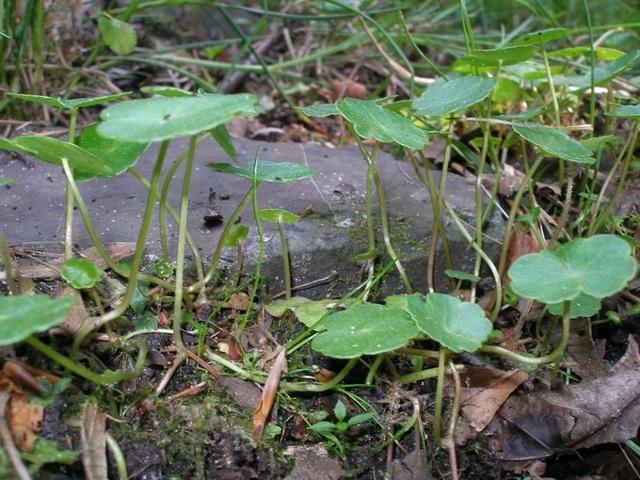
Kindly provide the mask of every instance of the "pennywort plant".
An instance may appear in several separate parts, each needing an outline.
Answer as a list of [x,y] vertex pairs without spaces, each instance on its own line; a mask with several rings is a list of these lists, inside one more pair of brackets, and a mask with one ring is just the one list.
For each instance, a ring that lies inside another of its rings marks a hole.
[[[128,278],[126,293],[118,305],[103,314],[93,323],[85,326],[77,333],[72,351],[72,356],[89,332],[121,316],[129,306],[137,286],[137,279],[148,280],[174,293],[174,337],[180,353],[184,352],[181,334],[182,309],[185,292],[203,293],[206,286],[214,278],[221,250],[236,219],[247,204],[260,181],[276,181],[285,183],[314,174],[313,170],[288,164],[269,165],[262,163],[256,175],[252,166],[234,167],[240,170],[231,172],[254,179],[254,184],[233,214],[213,255],[212,264],[205,275],[201,270],[197,283],[184,286],[185,245],[189,239],[194,253],[196,248],[188,234],[186,221],[189,198],[190,178],[198,142],[210,135],[217,140],[224,150],[236,155],[223,123],[240,115],[255,115],[256,97],[247,94],[231,95],[177,95],[172,91],[168,96],[119,102],[101,111],[101,122],[85,129],[78,137],[74,132],[78,109],[120,99],[123,95],[85,99],[68,100],[37,96],[16,95],[21,99],[69,109],[71,113],[69,141],[65,142],[50,137],[22,136],[12,140],[0,139],[0,148],[33,156],[40,160],[62,166],[72,201],[67,203],[67,213],[73,212],[73,201],[77,205],[88,232],[100,255],[111,270]],[[77,187],[77,181],[99,177],[110,177],[130,171],[147,188],[148,193],[131,267],[125,270],[111,260],[92,223],[90,214]],[[158,202],[177,220],[178,230],[175,281],[141,274],[142,257],[155,206]],[[165,186],[170,183],[179,166],[184,165],[180,206],[177,212],[170,208],[160,192],[161,176],[170,141],[185,136],[190,139],[187,152],[175,159],[165,181]],[[89,289],[103,273],[87,260],[71,258],[72,236],[68,226],[65,242],[67,260],[63,267],[63,276],[74,288]],[[161,142],[150,180],[145,179],[134,168],[138,158],[151,142]],[[61,362],[62,356],[39,341],[28,331],[25,336],[30,344],[48,348],[46,354]],[[17,297],[25,306],[38,297]],[[77,373],[81,371],[86,378],[92,377],[87,371],[66,367]],[[7,314],[6,322],[19,320],[11,314]],[[57,323],[64,318],[64,311],[55,317]],[[71,225],[71,217],[67,216],[67,225]],[[225,166],[219,165],[219,170],[225,171]]]

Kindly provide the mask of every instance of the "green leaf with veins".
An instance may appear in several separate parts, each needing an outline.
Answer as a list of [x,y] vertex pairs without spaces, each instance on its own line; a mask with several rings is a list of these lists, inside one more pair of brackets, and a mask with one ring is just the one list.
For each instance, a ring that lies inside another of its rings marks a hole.
[[[600,300],[585,294],[581,294],[571,301],[569,316],[570,319],[585,317],[586,318],[593,316],[601,310],[601,304]],[[563,302],[553,304],[549,304],[548,309],[551,314],[558,316],[563,316]]]
[[492,330],[492,323],[485,318],[484,311],[478,305],[460,300],[452,296],[438,293],[430,293],[426,297],[420,294],[404,295],[396,295],[386,298],[387,304],[407,311],[415,321],[419,329],[431,338],[454,352],[472,352],[483,346]]
[[535,55],[536,51],[536,47],[532,45],[519,45],[501,48],[482,50],[472,50],[469,54],[465,55],[457,60],[454,65],[468,65],[474,67],[492,67],[514,65],[526,61]]
[[81,169],[86,172],[93,172],[94,175],[100,175],[109,176],[113,175],[113,170],[100,159],[88,151],[74,144],[48,137],[38,136],[21,136],[16,139],[13,144],[24,151],[42,161],[56,165],[61,166],[63,157],[67,160],[71,169]]
[[548,304],[552,304],[574,299],[582,293],[600,299],[618,292],[636,275],[637,263],[631,252],[631,247],[626,241],[614,235],[605,234],[591,237],[574,239],[552,252],[547,250],[522,256],[513,263],[508,272],[512,288],[519,296],[540,301]]
[[414,150],[420,150],[424,148],[428,140],[427,132],[415,126],[411,120],[389,109],[383,107],[371,100],[360,100],[353,98],[346,98],[336,102],[336,106],[344,118],[353,124],[355,132],[361,137],[367,139],[374,139],[382,143],[395,143]]
[[127,55],[133,52],[137,43],[137,36],[133,27],[127,23],[112,17],[104,13],[98,18],[98,26],[103,39],[109,48],[114,52],[121,55]]
[[474,76],[469,75],[456,78],[448,81],[440,80],[424,91],[420,97],[412,101],[412,106],[418,116],[440,116],[445,115],[465,109],[481,101],[489,96],[497,83],[494,79]]
[[595,162],[595,158],[591,156],[592,152],[586,147],[560,130],[555,129],[539,125],[519,125],[513,127],[513,130],[524,139],[533,144],[549,155],[558,158],[578,163],[590,164]]
[[299,216],[288,211],[283,209],[277,208],[267,208],[265,209],[261,209],[257,211],[257,215],[259,219],[269,222],[273,223],[277,223],[281,222],[287,224],[294,224],[298,222],[300,218]]
[[4,296],[0,297],[0,346],[10,345],[21,341],[33,334],[44,332],[65,320],[75,302],[73,297],[62,297],[53,299],[45,295],[36,295]]
[[62,266],[61,273],[62,278],[68,282],[73,287],[77,289],[85,289],[93,287],[103,276],[103,272],[96,266],[94,262],[86,258],[70,258],[65,261]]
[[[315,169],[295,163],[259,161],[257,166],[256,177],[257,181],[261,182],[280,183],[292,183],[304,179],[309,178],[317,173]],[[226,163],[209,163],[207,166],[217,171],[234,175],[250,179],[254,179],[254,161],[249,161],[241,165],[234,165]]]
[[325,104],[316,104],[298,108],[298,111],[310,117],[325,117],[333,115],[339,115],[340,112],[334,103],[329,103]]
[[132,100],[111,106],[100,112],[102,121],[98,127],[99,134],[106,137],[125,141],[143,143],[166,140],[193,135],[210,130],[240,115],[256,116],[255,106],[258,98],[250,94],[222,95],[216,94],[168,98],[162,97]]
[[407,312],[398,308],[382,305],[361,303],[339,312],[333,313],[324,319],[323,326],[327,329],[315,337],[311,344],[313,349],[327,356],[335,358],[353,358],[365,355],[373,355],[397,349],[406,345],[408,341],[417,336],[419,332],[415,322]]
[[[78,146],[91,153],[101,160],[103,164],[108,166],[112,170],[112,174],[108,176],[114,176],[122,174],[129,168],[135,166],[142,153],[147,149],[148,144],[127,142],[112,139],[101,136],[98,132],[97,124],[93,124],[83,130],[76,140]],[[94,171],[81,168],[76,168],[74,171],[74,177],[78,180],[85,180],[96,177],[107,176]]]

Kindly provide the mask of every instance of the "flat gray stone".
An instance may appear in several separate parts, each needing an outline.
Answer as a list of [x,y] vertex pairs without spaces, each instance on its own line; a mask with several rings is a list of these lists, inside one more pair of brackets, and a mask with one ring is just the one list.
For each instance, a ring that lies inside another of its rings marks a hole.
[[[240,162],[253,160],[258,151],[261,160],[296,162],[318,169],[316,177],[293,184],[261,184],[258,196],[259,208],[274,207],[283,208],[295,213],[307,212],[298,224],[286,226],[295,286],[338,273],[332,284],[298,292],[302,295],[343,294],[364,280],[364,267],[353,258],[367,250],[365,192],[366,165],[355,145],[332,149],[317,144],[269,143],[236,140]],[[30,160],[16,159],[0,152],[0,176],[16,177],[16,184],[0,190],[0,226],[10,244],[58,241],[63,239],[65,179],[58,167]],[[386,196],[393,241],[415,290],[425,292],[427,249],[433,218],[427,190],[415,177],[412,166],[382,153],[378,161]],[[204,258],[209,258],[222,231],[222,226],[210,227],[203,222],[212,206],[226,219],[250,186],[250,180],[216,172],[205,166],[210,162],[230,161],[212,141],[205,141],[198,147],[192,182],[188,226]],[[136,240],[146,197],[146,189],[131,175],[125,174],[115,178],[83,182],[80,187],[97,229],[105,243]],[[266,249],[263,271],[270,293],[279,293],[283,288],[280,245],[276,226],[264,222]],[[446,197],[464,221],[473,226],[474,185],[459,176],[449,175]],[[456,269],[472,272],[475,255],[453,223],[447,219],[446,226]],[[500,247],[495,239],[502,239],[504,225],[495,212],[486,226],[485,250],[494,258]],[[247,271],[252,271],[257,251],[257,240],[250,207],[242,215],[242,222],[250,225],[251,233],[245,249]],[[402,288],[395,270],[391,270],[379,286],[382,293],[401,292]],[[90,246],[90,240],[78,213],[74,223],[74,241],[82,248]],[[158,147],[156,143],[145,153],[138,164],[139,171],[149,177]],[[156,217],[145,249],[150,257],[157,256],[160,252]],[[444,260],[439,251],[437,258],[435,281],[437,289],[447,290]],[[165,169],[186,148],[187,140],[172,141]],[[174,208],[178,208],[182,174],[180,169],[173,182],[169,198]],[[232,264],[236,250],[226,249],[223,256],[225,264]],[[169,218],[171,245],[175,249],[176,225]],[[380,237],[378,246],[383,263],[389,261]]]

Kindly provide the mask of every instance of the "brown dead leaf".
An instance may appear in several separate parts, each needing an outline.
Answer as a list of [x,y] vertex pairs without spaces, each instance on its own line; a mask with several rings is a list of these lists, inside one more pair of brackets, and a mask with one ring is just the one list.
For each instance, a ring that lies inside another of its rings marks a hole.
[[[20,276],[30,278],[59,278],[63,259],[60,258],[52,261],[49,265],[34,265],[18,267],[18,272]],[[107,245],[105,247],[108,254],[114,262],[132,256],[135,250],[135,243],[127,242],[120,242]],[[107,269],[107,264],[98,253],[94,246],[80,252],[80,256],[91,260],[102,270]]]
[[86,403],[84,407],[80,429],[81,439],[81,455],[85,476],[89,480],[108,480],[107,467],[106,444],[106,415],[98,410],[93,404]]
[[2,372],[0,372],[0,392],[9,397],[4,413],[7,424],[12,434],[16,446],[21,450],[25,452],[32,451],[37,437],[36,434],[39,430],[45,409],[41,405],[34,403],[29,403],[26,394],[18,387]]
[[462,386],[461,395],[461,410],[464,417],[477,432],[484,430],[494,417],[496,413],[514,390],[528,378],[528,374],[520,370],[503,371],[489,368],[467,367],[460,373]]
[[266,382],[263,388],[262,397],[254,413],[253,420],[254,430],[253,435],[255,439],[260,439],[276,398],[281,376],[283,372],[287,370],[286,351],[281,347],[272,365]]
[[591,324],[589,318],[577,318],[572,320],[572,327],[566,352],[566,362],[572,369],[583,380],[598,378],[606,375],[607,372],[602,360],[602,356],[596,353],[595,345],[591,333]]
[[[514,229],[513,233],[510,240],[507,256],[507,259],[504,271],[507,272],[512,263],[516,261],[520,257],[526,254],[538,252],[540,251],[540,247],[534,237],[527,233]],[[510,280],[506,274],[502,280],[504,286],[509,286]]]
[[231,295],[229,299],[229,306],[233,309],[239,311],[244,311],[247,309],[249,301],[249,297],[246,293],[242,292],[238,292]]
[[331,97],[333,102],[345,97],[351,97],[363,100],[367,99],[369,95],[366,85],[356,81],[348,79],[342,80],[334,80],[331,82],[332,88]]
[[59,326],[66,332],[72,335],[78,332],[83,326],[91,324],[95,322],[95,318],[90,315],[85,306],[81,296],[77,290],[68,286],[64,286],[62,289],[58,289],[55,294],[55,297],[69,296],[74,298],[75,302],[69,314]]
[[634,368],[622,370],[606,377],[589,380],[554,391],[545,391],[522,396],[512,397],[503,405],[491,426],[495,433],[496,442],[495,449],[498,456],[506,460],[526,460],[545,457],[562,450],[584,448],[604,443],[621,443],[636,436],[640,422],[640,365]]
[[12,394],[5,413],[7,422],[13,435],[16,446],[21,450],[25,452],[31,452],[33,449],[44,413],[44,409],[41,405],[34,403],[29,403],[25,393],[14,391]]

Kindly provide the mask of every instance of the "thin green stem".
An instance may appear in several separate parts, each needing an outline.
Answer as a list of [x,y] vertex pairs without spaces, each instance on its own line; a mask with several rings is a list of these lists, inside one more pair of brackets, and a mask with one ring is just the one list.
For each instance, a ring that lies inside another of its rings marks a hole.
[[[63,169],[68,182],[73,192],[74,198],[79,210],[87,232],[98,253],[110,269],[116,273],[126,278],[130,278],[130,272],[126,271],[116,264],[111,258],[100,238],[91,219],[89,212],[73,177],[70,169]],[[158,285],[169,291],[174,291],[174,286],[170,283],[151,275],[139,273],[138,278],[145,281]]]
[[446,230],[440,231],[444,226],[441,219],[442,206],[445,198],[446,186],[448,171],[452,148],[453,122],[452,116],[449,120],[449,126],[443,160],[443,162],[437,194],[435,200],[432,204],[434,219],[428,254],[427,267],[427,284],[430,292],[434,291],[434,279],[435,260],[439,233],[446,235]]
[[[289,382],[281,381],[279,386],[280,390],[288,392],[300,392],[319,393],[334,389],[348,374],[358,362],[358,358],[352,358],[345,365],[330,381],[323,383],[313,383]],[[227,359],[207,349],[205,355],[212,361],[227,368],[245,379],[261,384],[265,384],[267,379],[266,375],[257,374],[246,370]]]
[[407,293],[412,294],[412,288],[405,270],[391,242],[387,211],[383,187],[381,178],[377,169],[377,158],[374,157],[369,160],[371,163],[373,171],[372,171],[378,199],[382,232],[384,243],[388,253],[395,265],[401,280]]
[[215,284],[220,258],[225,245],[225,242],[229,234],[235,225],[238,219],[252,198],[253,188],[252,186],[237,205],[228,220],[221,234],[214,250],[212,254],[210,266],[206,274],[203,279],[190,286],[186,290],[187,293],[192,293],[211,283]]
[[252,190],[252,211],[258,238],[258,252],[256,262],[256,267],[254,275],[254,284],[249,299],[246,311],[238,330],[238,338],[241,338],[242,334],[250,316],[257,291],[260,285],[262,264],[265,248],[265,244],[261,220],[258,215],[258,206],[257,191],[259,186],[258,175],[257,177],[259,158],[259,151],[257,149],[253,167]]
[[13,275],[13,271],[12,260],[6,239],[4,233],[0,230],[0,256],[4,265],[5,269],[5,280],[9,289],[10,293],[13,295],[19,295],[20,293],[18,286],[15,281]]
[[552,352],[541,357],[534,357],[513,352],[505,348],[497,346],[486,346],[479,349],[480,352],[497,354],[517,363],[521,363],[529,365],[541,365],[554,362],[562,357],[564,353],[568,343],[570,331],[570,324],[569,311],[571,302],[566,300],[563,304],[562,331],[560,341]]
[[[74,198],[69,181],[67,181],[66,190],[65,224],[64,233],[64,259],[70,259],[73,255],[73,227],[74,205]],[[68,139],[69,143],[75,143],[75,133],[77,120],[78,110],[74,108],[70,110],[70,119],[68,133]],[[67,159],[63,158],[62,160],[63,164],[66,163],[68,167]]]
[[543,156],[539,156],[534,163],[525,174],[521,184],[514,197],[505,229],[505,233],[498,268],[498,272],[501,278],[504,274],[504,270],[506,266],[507,256],[513,228],[521,200],[524,193],[530,186],[530,182],[543,160]]
[[117,442],[108,431],[105,436],[107,445],[117,466],[118,476],[119,480],[127,480],[128,478],[127,467],[125,457],[120,447]]
[[474,249],[477,253],[485,262],[491,271],[494,277],[496,293],[496,300],[491,317],[494,322],[501,310],[502,288],[501,277],[493,262],[477,243],[473,240],[472,236],[468,233],[462,222],[446,200],[444,205],[452,219],[461,233]]
[[444,388],[444,380],[446,368],[446,360],[447,352],[445,348],[441,347],[439,352],[437,372],[437,382],[435,396],[435,402],[433,426],[433,433],[435,442],[438,447],[442,447],[442,437],[441,433],[442,419],[442,408]]
[[[168,140],[164,140],[158,154],[152,174],[141,226],[137,240],[128,280],[126,293],[117,307],[101,317],[95,322],[85,327],[79,331],[75,338],[72,350],[73,357],[77,352],[81,343],[89,332],[100,327],[104,324],[117,318],[123,314],[128,308],[137,284],[138,273],[140,269],[147,236],[153,217],[154,206],[156,202],[157,190],[166,154],[168,144]],[[65,172],[68,178],[72,178],[72,175],[67,165]]]
[[196,147],[197,138],[195,135],[190,137],[188,152],[184,169],[182,185],[177,249],[176,268],[175,274],[176,280],[174,299],[173,326],[175,343],[178,354],[181,355],[185,353],[186,349],[182,339],[181,329],[182,315],[183,286],[184,268],[184,260],[187,226],[189,199],[191,177]]
[[[187,228],[186,236],[186,240],[194,260],[198,280],[202,280],[204,277],[203,265],[199,250],[189,230]],[[147,189],[149,189],[149,181],[133,167],[128,169],[128,172],[142,184]],[[178,225],[179,222],[179,217],[177,212],[172,208],[170,204],[166,203],[164,206],[171,217]],[[159,199],[160,207],[162,204]]]
[[561,121],[559,105],[558,100],[556,93],[551,70],[546,49],[543,44],[541,48],[544,65],[548,83],[552,99],[554,114],[555,126],[560,127],[561,125]]
[[628,173],[638,137],[639,126],[639,122],[634,122],[635,124],[631,134],[631,138],[622,167],[622,169],[613,195],[602,211],[598,220],[595,224],[594,232],[598,231],[602,223],[606,221],[607,216],[613,207],[618,201],[625,185],[626,179]]
[[373,363],[369,369],[368,373],[365,380],[365,385],[371,385],[379,368],[384,360],[384,354],[381,353],[376,356]]
[[363,295],[363,301],[366,301],[373,285],[373,280],[375,275],[376,247],[375,224],[373,214],[373,208],[372,193],[374,185],[373,172],[371,164],[368,162],[365,199],[366,205],[367,233],[368,245],[367,259],[368,265],[367,281]]
[[278,223],[278,230],[280,239],[281,247],[281,254],[283,262],[283,266],[285,286],[285,298],[290,299],[292,295],[292,284],[289,253],[287,238],[286,239],[284,223],[280,220]]
[[167,210],[168,202],[168,196],[171,184],[176,172],[186,158],[187,157],[180,155],[172,164],[165,176],[160,192],[158,219],[159,226],[160,242],[164,260],[168,261],[171,257],[168,241],[167,224],[165,211]]
[[101,385],[111,385],[124,380],[129,380],[139,376],[143,368],[147,350],[145,344],[140,344],[138,356],[133,371],[108,371],[101,374],[97,374],[61,354],[38,339],[34,336],[25,338],[25,342],[66,369],[80,376],[93,383]]

